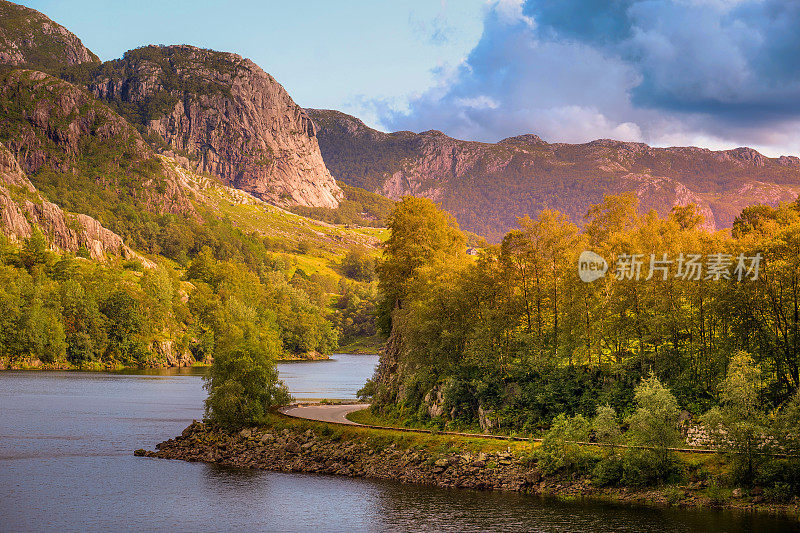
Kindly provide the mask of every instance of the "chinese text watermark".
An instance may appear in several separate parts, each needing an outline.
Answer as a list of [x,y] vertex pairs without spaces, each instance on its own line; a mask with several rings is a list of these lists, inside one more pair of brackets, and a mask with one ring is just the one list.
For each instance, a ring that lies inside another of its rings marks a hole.
[[[760,266],[762,257],[760,253],[750,257],[744,254],[735,255],[723,253],[699,254],[687,254],[681,253],[676,256],[667,253],[655,254],[620,254],[617,259],[613,274],[615,280],[649,280],[653,279],[665,281],[671,278],[690,281],[711,280],[716,281],[723,280],[754,281],[758,279]],[[609,269],[608,262],[600,255],[591,251],[583,251],[580,256],[578,262],[579,279],[588,283],[604,277]]]

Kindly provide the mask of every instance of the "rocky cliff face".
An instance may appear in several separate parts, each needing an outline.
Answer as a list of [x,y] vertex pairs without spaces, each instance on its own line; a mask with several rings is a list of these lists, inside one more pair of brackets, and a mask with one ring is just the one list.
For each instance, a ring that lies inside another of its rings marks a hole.
[[90,84],[90,89],[97,97],[113,104],[131,121],[156,134],[164,150],[180,156],[193,170],[207,172],[220,177],[226,184],[242,189],[263,199],[281,205],[300,205],[314,207],[336,207],[342,193],[327,169],[320,153],[313,124],[304,111],[294,103],[282,86],[255,64],[234,54],[224,53],[187,46],[156,47],[151,46],[127,52],[123,58],[103,65]]
[[0,126],[0,139],[14,155],[23,171],[34,177],[34,182],[47,188],[46,193],[54,200],[80,206],[81,188],[108,191],[107,205],[90,207],[111,209],[121,196],[129,197],[156,212],[192,212],[192,207],[178,183],[132,125],[105,105],[95,100],[86,90],[38,71],[16,69],[0,74],[0,114],[4,119]]
[[98,57],[85,47],[79,38],[62,26],[54,22],[40,12],[4,0],[0,0],[0,64],[29,67],[54,72],[59,71],[62,67],[91,62],[99,62]]
[[589,206],[602,200],[603,195],[634,191],[639,199],[642,211],[654,209],[662,215],[667,214],[673,206],[694,203],[700,207],[709,228],[729,227],[742,208],[753,203],[776,204],[781,201],[793,201],[800,190],[800,159],[793,157],[768,158],[749,148],[718,151],[690,147],[656,148],[640,143],[600,140],[582,144],[547,143],[534,135],[517,136],[493,144],[455,140],[437,131],[383,133],[369,128],[356,118],[335,111],[307,110],[317,126],[320,145],[326,164],[337,179],[396,199],[408,194],[428,197],[442,203],[443,207],[455,215],[462,227],[496,240],[515,225],[516,217],[535,213],[543,208],[559,209],[580,225]]
[[96,220],[86,215],[66,213],[56,205],[43,199],[34,186],[28,179],[11,152],[0,143],[0,231],[13,241],[20,241],[32,236],[34,224],[45,234],[53,249],[76,253],[83,247],[93,259],[103,260],[108,255],[116,255],[128,258],[136,258],[149,268],[155,265],[133,251],[123,243],[123,238],[104,227]]

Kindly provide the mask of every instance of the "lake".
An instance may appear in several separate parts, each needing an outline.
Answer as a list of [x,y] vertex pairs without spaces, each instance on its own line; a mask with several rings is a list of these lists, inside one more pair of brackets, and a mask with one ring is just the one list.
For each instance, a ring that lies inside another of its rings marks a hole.
[[[412,530],[469,531],[561,531],[677,532],[710,531],[766,533],[799,530],[798,522],[726,512],[638,508],[602,504],[564,503],[516,494],[451,490],[331,476],[277,473],[223,468],[205,464],[132,457],[134,448],[152,449],[156,443],[179,434],[189,422],[202,417],[203,388],[200,370],[119,374],[64,372],[0,372],[0,531],[60,531],[127,530],[148,531],[408,531]],[[301,398],[333,396],[351,399],[373,370],[376,356],[335,356],[333,361],[306,363],[282,363],[279,369],[294,395]]]

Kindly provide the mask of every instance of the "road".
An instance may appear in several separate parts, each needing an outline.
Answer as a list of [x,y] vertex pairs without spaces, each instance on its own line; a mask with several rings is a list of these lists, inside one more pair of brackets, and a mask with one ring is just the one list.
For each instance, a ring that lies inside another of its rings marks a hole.
[[282,413],[288,416],[323,422],[329,422],[352,425],[361,425],[347,419],[346,415],[352,412],[368,408],[370,404],[345,404],[343,405],[322,405],[294,406],[281,409]]
[[[370,404],[362,403],[360,404],[320,405],[321,404],[292,406],[281,408],[280,413],[291,417],[316,421],[357,426],[364,426],[346,419],[346,414],[368,408]],[[463,437],[534,442],[542,442],[541,438],[524,437],[468,433],[449,431],[435,431],[424,429],[378,426],[365,426],[375,429],[399,431],[405,432],[460,436]],[[716,453],[716,450],[707,448],[667,448],[672,451],[684,453],[702,453],[707,454]],[[626,448],[630,446],[620,444],[612,445],[594,442],[571,441],[577,444],[588,446]],[[637,448],[651,448],[647,446],[633,446]]]

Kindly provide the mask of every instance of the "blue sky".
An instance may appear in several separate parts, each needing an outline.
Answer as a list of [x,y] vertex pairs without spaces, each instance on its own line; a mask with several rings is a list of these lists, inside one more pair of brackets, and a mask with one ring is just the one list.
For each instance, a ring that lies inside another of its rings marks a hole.
[[402,109],[408,98],[429,88],[436,80],[436,72],[457,65],[478,42],[482,29],[485,0],[461,0],[446,2],[435,0],[380,1],[291,0],[269,1],[243,0],[222,1],[200,0],[17,0],[65,26],[79,36],[87,46],[104,60],[119,58],[126,50],[147,44],[189,44],[237,53],[253,60],[285,86],[295,100],[302,106],[338,109],[358,114],[377,126],[376,106],[363,104],[377,100]]
[[186,43],[233,52],[249,57],[277,78],[301,106],[340,109],[384,130],[441,130],[457,138],[491,141],[532,132],[551,142],[583,142],[603,137],[644,142],[659,146],[692,145],[718,149],[749,145],[769,155],[800,153],[800,0],[447,0],[279,1],[141,0],[134,2],[115,0],[23,0],[24,4],[41,11],[71,29],[104,60],[119,57],[126,50],[140,45]]

